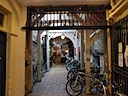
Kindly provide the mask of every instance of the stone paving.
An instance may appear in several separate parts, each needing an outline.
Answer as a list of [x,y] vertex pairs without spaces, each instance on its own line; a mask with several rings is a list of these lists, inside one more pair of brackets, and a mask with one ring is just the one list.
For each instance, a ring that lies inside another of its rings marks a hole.
[[[33,92],[30,94],[28,95],[31,96],[69,96],[66,91],[65,88],[66,83],[67,81],[66,77],[67,73],[67,71],[64,65],[55,65],[51,68],[50,72],[48,72],[42,77],[42,81],[35,84],[33,88]],[[80,95],[83,96],[93,96],[91,95],[85,95],[85,92],[84,92]],[[97,95],[92,95],[95,96]]]
[[48,72],[42,77],[42,81],[38,83],[35,84],[33,88],[33,93],[32,91],[31,96],[70,96],[66,93],[65,88],[66,81],[67,83],[66,76],[67,72],[64,66],[65,65],[55,65],[51,68],[50,72]]

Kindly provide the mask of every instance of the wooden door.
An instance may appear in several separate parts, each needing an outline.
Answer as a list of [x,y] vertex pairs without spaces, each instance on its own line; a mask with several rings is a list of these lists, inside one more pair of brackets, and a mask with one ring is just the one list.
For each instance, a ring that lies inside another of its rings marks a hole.
[[0,32],[0,96],[5,96],[5,88],[6,74],[6,33],[4,33]]

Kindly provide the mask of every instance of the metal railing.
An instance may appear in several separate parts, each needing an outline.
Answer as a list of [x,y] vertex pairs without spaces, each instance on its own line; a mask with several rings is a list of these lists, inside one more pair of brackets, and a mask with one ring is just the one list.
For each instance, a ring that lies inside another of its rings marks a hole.
[[[86,6],[49,6],[37,7],[31,6],[27,7],[27,22],[26,27],[22,27],[23,29],[32,30],[52,30],[69,29],[104,29],[109,28],[112,26],[107,26],[106,23],[106,19],[104,18],[106,15],[106,10],[109,9],[109,6],[88,6],[84,5]],[[93,25],[86,23],[87,18],[88,15],[90,20],[91,20]],[[100,19],[100,23],[99,21]],[[102,24],[101,22],[102,20]]]
[[121,88],[120,92],[121,92],[128,95],[128,68],[122,68],[118,66],[116,65],[118,64],[113,64],[113,79],[112,77],[113,81],[116,81],[119,85],[120,83],[122,87]]
[[[113,74],[112,79],[112,80],[117,82],[118,84],[122,84],[122,87],[120,91],[128,95],[128,67],[126,67],[124,58],[124,54],[126,46],[127,44],[128,46],[128,16],[125,17],[112,26],[112,31],[111,29],[112,33],[111,31],[112,45],[111,44],[112,48],[112,66],[113,64],[112,69]],[[123,63],[122,66],[119,66],[120,61],[119,59],[119,55],[121,52],[122,56],[121,58],[123,58],[122,63]],[[122,47],[120,47],[122,51],[119,51],[119,48],[118,44],[121,43],[122,45]]]

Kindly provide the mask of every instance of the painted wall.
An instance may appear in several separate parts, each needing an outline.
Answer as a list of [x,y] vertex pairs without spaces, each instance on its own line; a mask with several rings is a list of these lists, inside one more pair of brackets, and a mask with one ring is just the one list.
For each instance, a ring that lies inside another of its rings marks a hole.
[[23,7],[14,0],[0,0],[0,12],[3,12],[5,14],[4,23],[3,27],[0,27],[0,31],[7,33],[7,47],[6,49],[7,53],[6,62],[7,60],[6,73],[6,96],[24,96],[25,90],[25,62],[25,31],[24,33],[22,29],[21,31],[21,27],[25,26],[26,18],[26,9],[27,8]]

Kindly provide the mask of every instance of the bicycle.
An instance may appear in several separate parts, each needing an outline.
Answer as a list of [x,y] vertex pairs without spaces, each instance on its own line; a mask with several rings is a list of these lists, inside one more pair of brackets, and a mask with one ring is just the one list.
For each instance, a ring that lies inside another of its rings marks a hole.
[[77,72],[81,70],[81,71],[85,72],[85,68],[80,68],[80,64],[76,64],[75,66],[68,71],[67,76],[67,80],[71,79],[73,76],[77,74]]
[[128,96],[122,92],[121,93],[120,87],[122,87],[122,84],[117,84],[116,81],[112,81],[114,82],[112,83],[107,79],[107,75],[105,71],[104,75],[104,79],[99,81],[101,82],[100,83],[103,88],[102,90],[97,90],[105,96],[111,96],[110,91],[109,93],[108,86],[109,85],[112,87],[113,91],[113,95],[112,96]]
[[[80,73],[79,71],[77,76],[74,75],[69,81],[68,79],[68,82],[66,84],[66,89],[67,93],[71,96],[76,96],[80,95],[83,89],[84,85],[85,77],[84,78],[85,73],[80,72],[82,73]],[[79,77],[81,80],[81,81],[78,79]],[[83,83],[83,84],[82,85],[82,83]],[[83,76],[82,76],[82,75],[83,75]]]
[[[67,76],[67,80],[71,79],[73,76],[73,75],[77,74],[78,71],[81,71],[85,73],[85,66],[84,68],[80,68],[80,64],[76,64],[76,66],[75,66],[68,71]],[[98,67],[91,67],[91,73],[93,74],[97,74],[97,76],[100,72],[100,67],[96,66]]]
[[[87,74],[86,76],[85,72],[81,71],[78,71],[77,74],[73,75],[74,76],[70,79],[68,81],[66,84],[66,89],[67,93],[71,96],[76,96],[80,95],[85,85],[86,78]],[[97,79],[99,78],[95,78],[96,76],[96,74],[91,74],[91,77],[88,78],[90,78],[90,82],[87,83],[87,85],[88,83],[92,90],[94,88],[102,90],[101,89],[103,90],[102,86],[97,85],[99,84],[99,81],[101,84],[101,81]]]
[[71,68],[75,67],[78,62],[77,60],[73,60],[69,61],[67,59],[66,64],[66,68],[68,72]]
[[[127,96],[127,95],[120,91],[120,89],[122,86],[122,84],[117,84],[114,80],[113,84],[110,82],[106,80],[106,84],[107,82],[110,86],[111,84],[111,86],[113,90],[113,95],[116,96]],[[110,96],[107,86],[105,86],[106,91],[104,92],[106,92],[105,96]]]
[[38,77],[37,66],[35,65],[33,65],[33,82],[34,84],[38,81],[37,78],[38,78],[37,75]]

